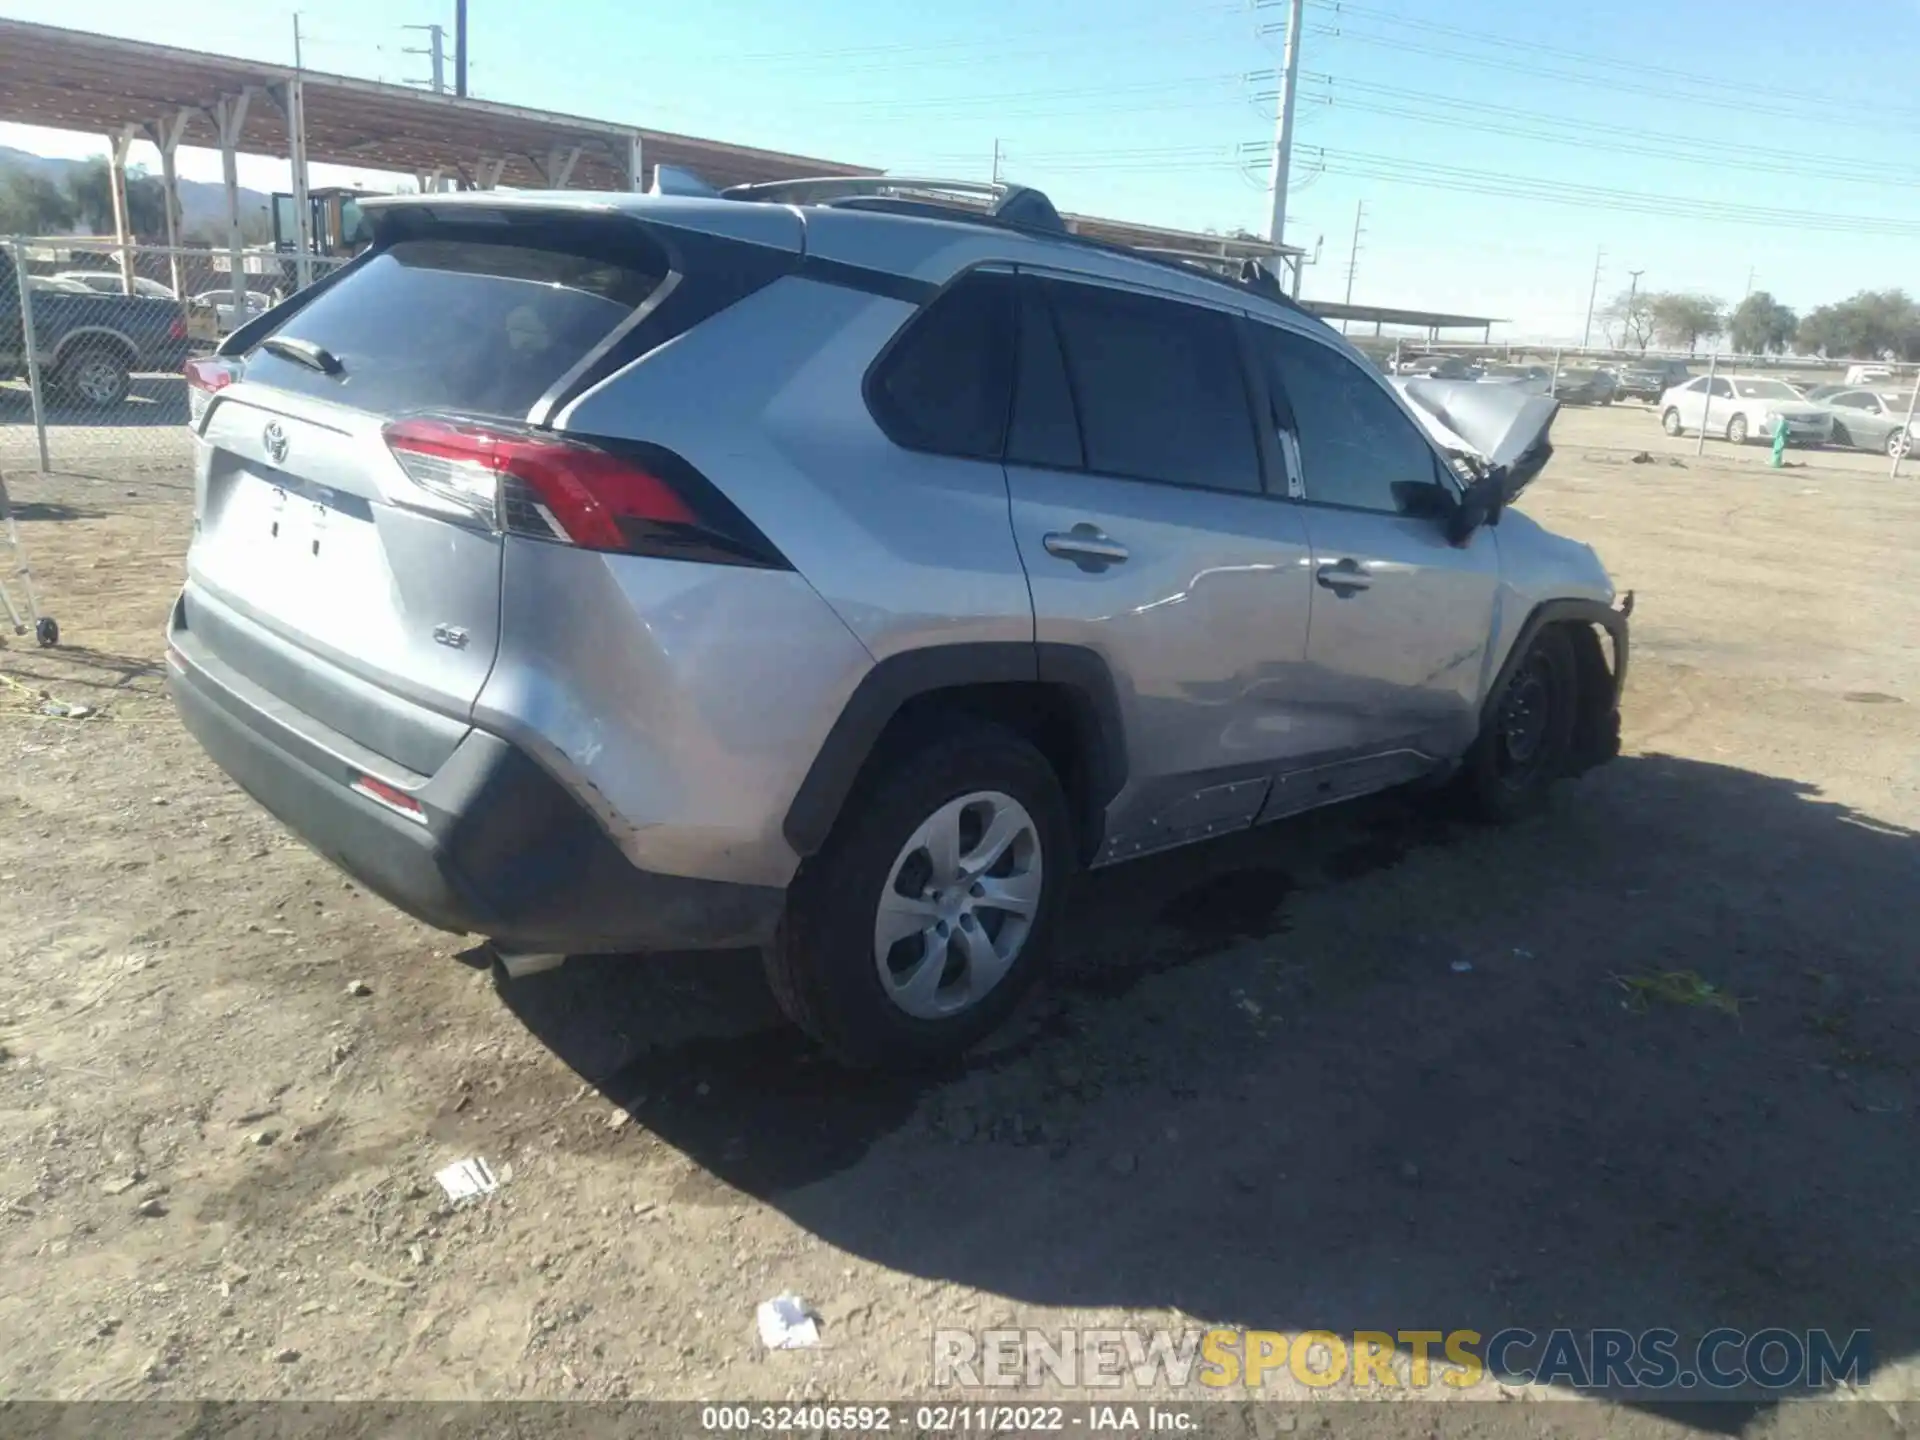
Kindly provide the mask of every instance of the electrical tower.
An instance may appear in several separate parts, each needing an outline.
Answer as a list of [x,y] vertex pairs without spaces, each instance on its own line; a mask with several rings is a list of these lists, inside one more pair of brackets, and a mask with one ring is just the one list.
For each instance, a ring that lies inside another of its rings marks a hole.
[[431,78],[429,82],[412,82],[429,84],[435,94],[445,93],[444,43],[445,39],[444,27],[438,24],[423,25],[406,25],[402,29],[422,31],[428,33],[429,43],[427,48],[408,48],[401,53],[428,56],[431,64]]

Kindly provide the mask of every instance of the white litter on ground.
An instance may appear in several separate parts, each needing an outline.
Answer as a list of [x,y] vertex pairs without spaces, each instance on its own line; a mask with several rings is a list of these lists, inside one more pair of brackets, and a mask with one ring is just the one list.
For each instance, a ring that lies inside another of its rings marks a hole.
[[757,1311],[758,1330],[763,1345],[770,1350],[808,1348],[818,1344],[819,1334],[815,1319],[805,1302],[794,1294],[785,1294],[759,1304]]
[[452,1202],[457,1204],[493,1193],[498,1187],[499,1181],[484,1159],[475,1157],[454,1163],[437,1172],[434,1177]]

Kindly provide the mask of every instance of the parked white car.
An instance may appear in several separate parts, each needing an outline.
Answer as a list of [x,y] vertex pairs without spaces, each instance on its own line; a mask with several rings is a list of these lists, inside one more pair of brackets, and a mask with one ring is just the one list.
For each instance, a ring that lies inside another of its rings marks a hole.
[[1896,379],[1894,371],[1890,367],[1873,365],[1854,365],[1847,370],[1844,383],[1849,386],[1874,386],[1893,383]]
[[1773,378],[1735,375],[1696,378],[1666,391],[1659,403],[1663,428],[1671,436],[1702,431],[1740,445],[1753,438],[1771,442],[1778,421],[1785,419],[1789,444],[1822,445],[1832,438],[1833,414],[1828,408],[1805,399],[1791,385]]

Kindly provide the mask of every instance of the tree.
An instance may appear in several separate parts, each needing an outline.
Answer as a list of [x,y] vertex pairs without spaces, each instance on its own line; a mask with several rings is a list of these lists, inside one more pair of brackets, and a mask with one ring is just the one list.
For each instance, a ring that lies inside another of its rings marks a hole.
[[[79,163],[69,175],[68,185],[78,217],[91,234],[113,234],[114,226],[111,167],[105,156],[95,156]],[[129,232],[138,240],[164,239],[166,222],[163,182],[136,166],[126,171],[126,193]]]
[[1644,352],[1652,340],[1654,328],[1650,307],[1652,295],[1631,289],[1619,292],[1599,313],[1607,333],[1618,335],[1617,344],[1622,348],[1630,346]]
[[1799,326],[1799,318],[1794,311],[1778,302],[1767,291],[1756,291],[1747,296],[1728,318],[1727,329],[1733,349],[1744,354],[1783,353],[1794,339]]
[[1651,295],[1648,302],[1654,337],[1676,348],[1683,344],[1691,354],[1701,338],[1718,334],[1725,326],[1725,304],[1717,298],[1695,293],[1664,292]]
[[1920,307],[1902,289],[1860,292],[1846,300],[1816,308],[1799,323],[1797,342],[1803,350],[1833,358],[1920,360]]
[[44,174],[19,169],[0,174],[0,235],[47,235],[69,231],[75,219],[75,207],[69,193]]

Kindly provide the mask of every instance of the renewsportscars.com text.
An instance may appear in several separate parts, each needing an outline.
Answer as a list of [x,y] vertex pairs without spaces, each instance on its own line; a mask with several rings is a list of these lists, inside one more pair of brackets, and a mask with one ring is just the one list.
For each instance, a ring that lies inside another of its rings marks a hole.
[[1690,1342],[1671,1329],[1505,1329],[1489,1333],[1466,1329],[1377,1331],[1149,1330],[1136,1329],[935,1331],[933,1337],[933,1382],[936,1387],[979,1388],[1033,1387],[1181,1389],[1193,1384],[1215,1389],[1296,1384],[1319,1390],[1467,1390],[1490,1379],[1504,1384],[1604,1391],[1675,1391],[1708,1394],[1742,1391],[1822,1391],[1841,1383],[1861,1386],[1871,1374],[1870,1332],[1715,1329]]

